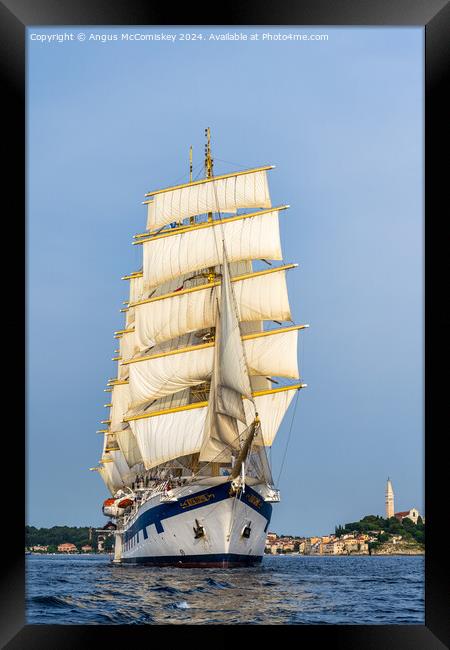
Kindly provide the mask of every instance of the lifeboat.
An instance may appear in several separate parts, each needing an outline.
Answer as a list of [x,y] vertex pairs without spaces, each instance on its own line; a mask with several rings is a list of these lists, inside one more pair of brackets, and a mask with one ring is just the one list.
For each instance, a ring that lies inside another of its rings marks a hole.
[[129,507],[133,504],[133,500],[129,498],[124,498],[117,503],[117,506],[120,508],[124,508],[124,509]]
[[133,504],[133,500],[127,497],[125,498],[122,497],[118,498],[110,498],[105,500],[103,504],[102,511],[105,516],[116,517],[120,516],[126,511],[124,510]]

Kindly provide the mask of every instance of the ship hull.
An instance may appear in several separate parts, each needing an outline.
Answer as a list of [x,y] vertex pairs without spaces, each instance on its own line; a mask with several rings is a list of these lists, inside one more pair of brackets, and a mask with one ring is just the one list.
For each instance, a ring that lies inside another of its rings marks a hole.
[[229,481],[216,485],[191,485],[172,502],[161,502],[160,494],[144,503],[116,536],[116,546],[115,561],[124,564],[138,564],[158,566],[197,567],[219,567],[223,568],[256,565],[261,563],[272,510],[272,505],[264,500],[264,485],[245,486],[245,491],[234,495]]

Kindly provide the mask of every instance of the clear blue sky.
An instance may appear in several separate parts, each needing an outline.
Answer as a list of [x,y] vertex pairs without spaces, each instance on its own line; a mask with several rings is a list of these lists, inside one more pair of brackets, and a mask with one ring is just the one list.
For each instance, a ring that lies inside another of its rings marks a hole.
[[[384,514],[384,487],[389,474],[394,485],[396,510],[424,507],[423,308],[424,289],[423,186],[423,28],[414,28],[75,28],[64,28],[28,28],[28,54],[27,375],[27,523],[38,526],[104,524],[100,505],[107,495],[101,479],[87,468],[96,465],[101,453],[100,420],[107,417],[105,383],[115,373],[113,332],[123,326],[122,301],[127,299],[128,284],[119,277],[139,267],[141,251],[131,245],[132,235],[145,228],[144,192],[187,179],[189,145],[194,145],[194,166],[202,161],[205,126],[211,127],[216,174],[247,166],[276,164],[269,177],[273,203],[292,205],[280,220],[284,260],[299,262],[300,268],[287,275],[294,321],[312,326],[300,334],[299,359],[307,389],[301,392],[281,482],[282,502],[274,507],[271,529],[287,534],[310,535],[331,532],[336,524],[353,521],[366,514]],[[30,40],[31,34],[60,34],[95,33],[265,32],[328,33],[329,41],[220,42],[72,41],[45,43]],[[294,406],[290,407],[273,448],[274,474],[278,475]]]

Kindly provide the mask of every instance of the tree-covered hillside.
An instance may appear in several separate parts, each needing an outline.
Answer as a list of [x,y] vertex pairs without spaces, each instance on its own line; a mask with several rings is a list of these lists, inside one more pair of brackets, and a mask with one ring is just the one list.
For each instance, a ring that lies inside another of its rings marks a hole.
[[[96,551],[97,543],[97,538],[96,527],[92,527],[91,538],[89,532],[89,527],[81,527],[55,526],[51,528],[37,528],[33,526],[25,526],[25,546],[29,547],[37,545],[49,546],[49,552],[55,552],[58,545],[67,542],[75,544],[80,551],[82,546],[90,544]],[[109,534],[105,539],[105,550],[109,550],[113,545],[113,538]]]
[[373,515],[365,516],[365,517],[358,522],[347,523],[343,526],[339,525],[335,529],[336,536],[340,537],[345,534],[353,532],[364,533],[376,532],[377,540],[381,543],[388,541],[393,536],[401,535],[405,541],[413,541],[424,546],[425,542],[425,526],[420,516],[416,525],[408,517],[400,521],[395,517],[387,519]]

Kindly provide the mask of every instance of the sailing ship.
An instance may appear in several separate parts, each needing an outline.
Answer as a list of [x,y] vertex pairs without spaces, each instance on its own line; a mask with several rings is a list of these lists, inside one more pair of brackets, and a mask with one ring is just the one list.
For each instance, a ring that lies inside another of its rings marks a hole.
[[[142,249],[143,268],[121,278],[131,283],[125,309],[125,327],[114,334],[119,343],[117,376],[109,380],[106,391],[111,394],[108,419],[102,421],[103,449],[97,470],[111,495],[103,504],[103,513],[114,520],[114,562],[185,566],[226,567],[260,564],[274,503],[280,502],[280,493],[273,480],[269,452],[291,400],[306,384],[300,383],[297,356],[297,332],[309,325],[297,325],[292,321],[285,275],[298,264],[272,262],[282,260],[278,217],[290,206],[272,207],[267,176],[273,165],[214,175],[209,128],[205,130],[204,178],[193,180],[191,147],[188,183],[146,193],[147,223],[145,232],[135,235],[133,244]],[[253,264],[265,265],[255,270]]]

